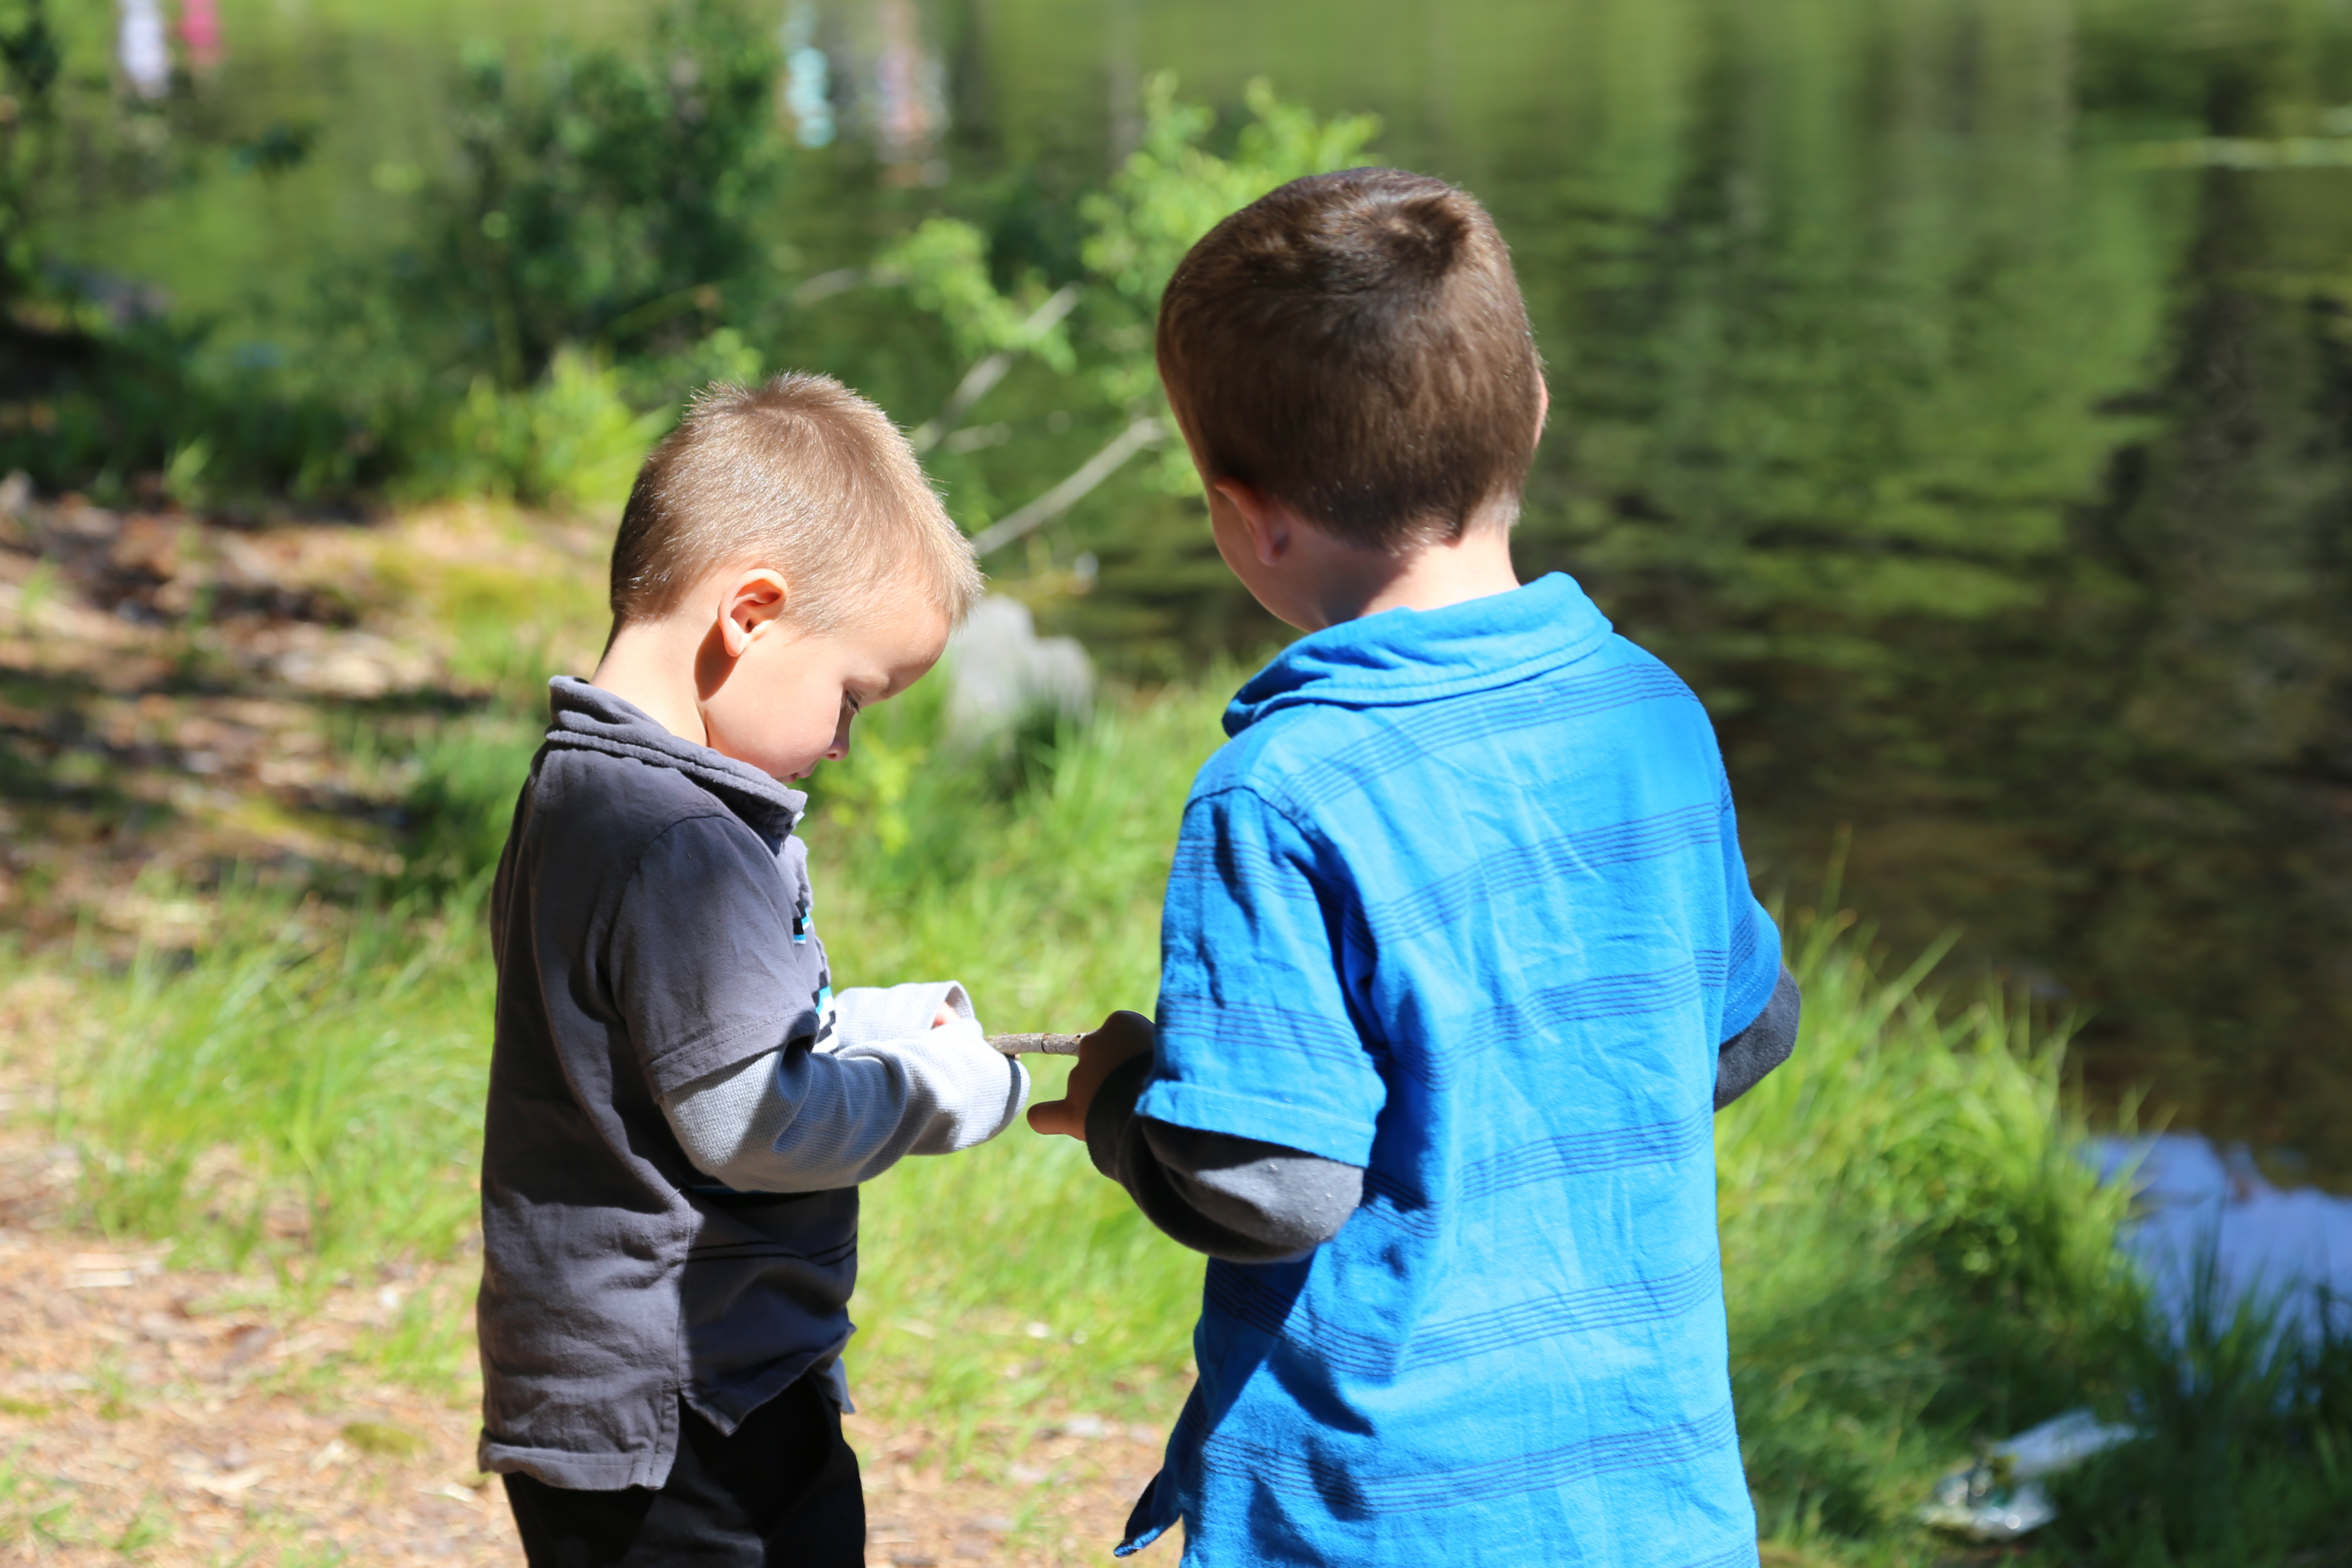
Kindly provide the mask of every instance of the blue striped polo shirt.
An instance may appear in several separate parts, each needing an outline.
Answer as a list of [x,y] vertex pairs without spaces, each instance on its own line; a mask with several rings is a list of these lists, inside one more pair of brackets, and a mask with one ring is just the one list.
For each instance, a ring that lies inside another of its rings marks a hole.
[[1291,1264],[1209,1263],[1195,1346],[1199,1377],[1121,1554],[1183,1519],[1186,1564],[1594,1563],[1618,1568],[1730,1568],[1758,1561],[1728,1386],[1710,1126],[1717,1047],[1760,1014],[1779,976],[1780,935],[1748,889],[1726,775],[1705,710],[1681,679],[1613,629],[1571,579],[1556,574],[1508,593],[1425,613],[1396,609],[1299,639],[1241,690],[1188,802],[1166,898],[1156,1060],[1138,1110],[1167,1123],[1271,1142],[1365,1168],[1364,1202],[1333,1240]]

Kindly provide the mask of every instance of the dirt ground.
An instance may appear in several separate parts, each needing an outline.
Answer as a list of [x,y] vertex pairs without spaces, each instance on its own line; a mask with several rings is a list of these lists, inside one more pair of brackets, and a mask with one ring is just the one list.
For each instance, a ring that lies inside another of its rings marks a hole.
[[0,480],[0,928],[33,947],[83,935],[120,951],[137,942],[185,946],[204,924],[201,892],[226,868],[327,889],[391,868],[397,787],[361,738],[369,730],[429,727],[479,703],[479,677],[453,667],[453,628],[537,615],[531,630],[575,662],[594,653],[562,645],[593,637],[600,540],[574,525],[484,506],[448,506],[374,526],[228,527],[180,514],[113,511],[69,498],[36,502],[13,480]]

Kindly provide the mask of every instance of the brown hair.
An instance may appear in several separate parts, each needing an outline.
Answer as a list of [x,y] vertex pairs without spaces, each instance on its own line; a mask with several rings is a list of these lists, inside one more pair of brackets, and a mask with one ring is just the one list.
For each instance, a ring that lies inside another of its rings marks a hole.
[[1156,359],[1175,416],[1211,479],[1233,478],[1261,489],[1349,542],[1378,550],[1459,534],[1479,507],[1498,495],[1517,502],[1532,457],[1542,405],[1541,369],[1506,246],[1489,216],[1473,196],[1440,180],[1393,169],[1367,168],[1297,179],[1227,217],[1189,251],[1161,299]]
[[732,564],[771,564],[784,573],[791,591],[788,614],[796,624],[830,631],[889,586],[919,594],[954,623],[979,595],[982,579],[968,541],[947,516],[903,436],[878,407],[829,376],[790,372],[754,388],[716,384],[697,395],[680,426],[648,455],[633,487],[612,552],[609,598],[616,626],[667,614],[697,582]]

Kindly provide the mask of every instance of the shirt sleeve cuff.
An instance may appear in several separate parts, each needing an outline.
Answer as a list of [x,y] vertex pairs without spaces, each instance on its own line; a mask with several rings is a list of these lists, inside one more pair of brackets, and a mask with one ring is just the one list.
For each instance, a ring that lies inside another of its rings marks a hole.
[[967,993],[958,981],[908,983],[888,987],[853,987],[837,992],[835,1000],[835,1036],[829,1049],[919,1037],[930,1028],[940,1007],[944,1005],[963,1019],[978,1022]]
[[1135,1104],[1134,1111],[1153,1120],[1203,1131],[1225,1133],[1275,1144],[1360,1168],[1369,1167],[1375,1130],[1372,1126],[1306,1106],[1175,1081],[1150,1082]]

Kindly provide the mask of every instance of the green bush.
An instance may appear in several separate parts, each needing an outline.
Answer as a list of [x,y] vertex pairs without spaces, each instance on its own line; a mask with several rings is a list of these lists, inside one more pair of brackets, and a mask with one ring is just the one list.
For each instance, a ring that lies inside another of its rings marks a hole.
[[738,0],[688,0],[656,9],[646,36],[624,45],[581,47],[560,41],[519,68],[490,48],[470,51],[461,68],[455,114],[462,163],[458,179],[430,195],[427,236],[404,298],[411,316],[473,334],[465,356],[510,391],[535,383],[567,346],[592,343],[627,353],[663,353],[699,338],[745,302],[727,293],[759,287],[768,264],[774,201],[789,148],[776,123],[773,89],[782,58],[771,23]]
[[582,350],[560,350],[541,384],[520,392],[502,393],[488,376],[478,377],[451,417],[446,447],[427,455],[414,488],[445,493],[478,493],[536,502],[615,507],[625,500],[644,456],[673,423],[667,409],[641,415],[624,399],[621,375]]

